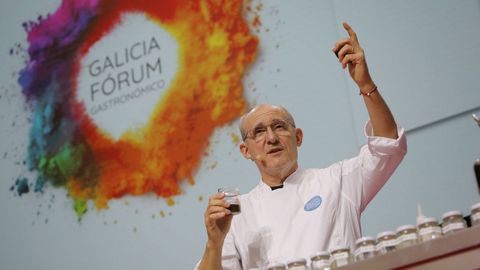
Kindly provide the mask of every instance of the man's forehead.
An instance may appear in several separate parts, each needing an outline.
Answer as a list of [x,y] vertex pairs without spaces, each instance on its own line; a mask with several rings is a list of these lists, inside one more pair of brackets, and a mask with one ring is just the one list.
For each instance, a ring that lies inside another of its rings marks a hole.
[[265,123],[270,121],[274,119],[288,120],[288,114],[286,113],[284,108],[276,106],[270,105],[262,105],[253,109],[245,115],[244,124],[245,127],[249,126],[253,126],[261,123]]

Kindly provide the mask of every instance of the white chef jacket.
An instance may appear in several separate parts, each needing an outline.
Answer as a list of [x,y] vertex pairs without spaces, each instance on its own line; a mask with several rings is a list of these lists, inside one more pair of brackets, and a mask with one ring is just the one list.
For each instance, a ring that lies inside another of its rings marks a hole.
[[233,218],[231,227],[225,239],[222,254],[222,266],[224,270],[236,269],[262,269],[269,262],[284,262],[297,258],[308,258],[318,251],[328,251],[341,246],[353,248],[355,240],[361,237],[360,216],[367,205],[392,174],[403,158],[407,151],[406,139],[403,128],[398,129],[399,139],[393,139],[371,136],[371,128],[368,122],[366,126],[367,145],[362,147],[358,156],[351,159],[341,161],[323,169],[298,169],[285,180],[283,188],[273,190],[262,181],[248,193],[240,196],[241,212]]

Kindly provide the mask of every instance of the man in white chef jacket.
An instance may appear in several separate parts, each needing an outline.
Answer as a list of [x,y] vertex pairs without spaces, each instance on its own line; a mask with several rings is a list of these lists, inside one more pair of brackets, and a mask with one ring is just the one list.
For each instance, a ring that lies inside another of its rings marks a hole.
[[338,162],[325,169],[300,169],[297,160],[297,147],[301,146],[303,135],[302,130],[296,127],[293,118],[287,110],[282,107],[264,104],[256,107],[242,117],[240,125],[243,141],[240,146],[240,151],[245,158],[253,160],[260,171],[261,179],[260,183],[248,193],[240,196],[241,214],[233,216],[227,208],[228,204],[220,193],[211,196],[204,217],[208,238],[203,256],[197,268],[201,270],[234,269],[261,269],[269,262],[283,262],[297,258],[308,258],[317,251],[327,251],[340,247],[352,248],[356,239],[361,237],[360,226],[360,215],[370,201],[390,177],[406,153],[406,140],[403,129],[397,127],[394,118],[369,73],[363,50],[360,46],[356,34],[348,24],[343,25],[349,36],[336,42],[333,49],[344,69],[347,67],[352,78],[358,86],[368,111],[370,119],[365,128],[367,144],[362,147],[358,156],[351,159]]

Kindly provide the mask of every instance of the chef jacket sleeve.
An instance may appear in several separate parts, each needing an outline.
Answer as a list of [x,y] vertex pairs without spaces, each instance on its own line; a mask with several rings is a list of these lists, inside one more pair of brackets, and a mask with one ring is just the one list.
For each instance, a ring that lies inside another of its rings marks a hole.
[[362,147],[357,157],[341,162],[341,182],[343,195],[355,205],[361,214],[368,204],[391,176],[399,165],[407,151],[407,145],[405,131],[402,127],[398,126],[398,138],[394,139],[374,136],[370,121],[368,121],[365,127],[365,133],[367,140],[367,144]]

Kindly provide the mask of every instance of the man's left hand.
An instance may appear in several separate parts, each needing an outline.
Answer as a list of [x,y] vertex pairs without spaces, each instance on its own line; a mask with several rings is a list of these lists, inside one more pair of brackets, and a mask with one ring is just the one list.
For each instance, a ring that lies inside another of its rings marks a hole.
[[349,36],[336,42],[332,50],[337,56],[342,65],[343,70],[348,66],[349,72],[352,78],[358,86],[361,92],[365,93],[374,88],[375,86],[370,76],[365,58],[364,50],[360,46],[357,36],[353,29],[345,21],[343,25]]

